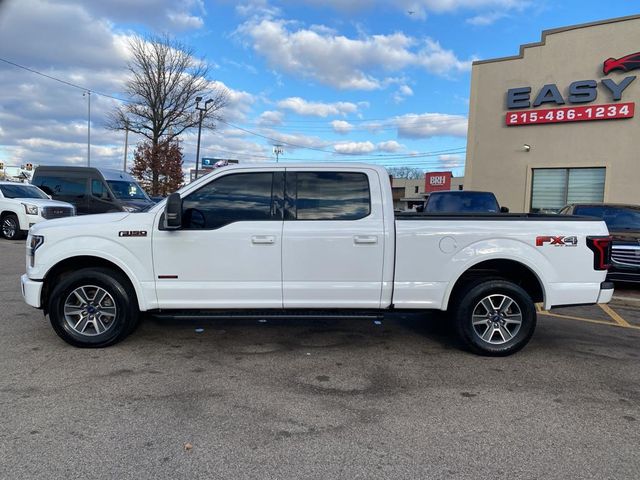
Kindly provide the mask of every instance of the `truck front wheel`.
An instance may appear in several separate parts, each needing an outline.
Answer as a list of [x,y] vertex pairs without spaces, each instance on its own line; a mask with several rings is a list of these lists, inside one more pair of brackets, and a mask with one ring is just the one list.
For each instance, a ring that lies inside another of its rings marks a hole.
[[125,338],[135,325],[139,314],[135,299],[131,294],[132,288],[126,278],[118,272],[103,268],[85,268],[63,277],[53,290],[49,298],[49,313],[50,321],[56,333],[65,341],[73,346],[95,348],[105,347],[116,343]]
[[519,286],[509,281],[494,279],[470,284],[465,288],[452,300],[453,304],[452,313],[458,335],[466,346],[475,353],[490,356],[504,356],[512,354],[523,348],[530,340],[534,332],[536,324],[536,312],[534,303],[528,293]]

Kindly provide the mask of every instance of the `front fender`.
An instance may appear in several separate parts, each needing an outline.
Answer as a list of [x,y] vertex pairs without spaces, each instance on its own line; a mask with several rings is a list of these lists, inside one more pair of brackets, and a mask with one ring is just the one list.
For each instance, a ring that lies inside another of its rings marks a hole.
[[36,263],[34,267],[28,268],[28,276],[32,279],[44,279],[51,269],[61,262],[75,257],[88,256],[103,259],[115,265],[125,273],[131,282],[135,290],[140,310],[145,311],[157,306],[151,254],[151,241],[150,237],[128,238],[126,246],[117,241],[102,237],[86,235],[79,237],[71,237],[59,240],[36,252]]

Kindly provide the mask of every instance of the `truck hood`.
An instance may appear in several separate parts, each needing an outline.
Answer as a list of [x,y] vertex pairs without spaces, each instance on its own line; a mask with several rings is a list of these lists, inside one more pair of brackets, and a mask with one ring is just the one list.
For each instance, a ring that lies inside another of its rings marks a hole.
[[50,228],[67,227],[76,228],[79,230],[92,225],[99,225],[122,221],[131,214],[127,212],[117,212],[113,213],[106,213],[90,215],[67,217],[56,219],[48,220],[44,222],[38,223],[31,228],[31,234],[37,234]]
[[74,207],[69,203],[50,199],[30,198],[14,198],[12,199],[20,202],[35,205],[39,207],[51,207],[55,206],[60,207]]

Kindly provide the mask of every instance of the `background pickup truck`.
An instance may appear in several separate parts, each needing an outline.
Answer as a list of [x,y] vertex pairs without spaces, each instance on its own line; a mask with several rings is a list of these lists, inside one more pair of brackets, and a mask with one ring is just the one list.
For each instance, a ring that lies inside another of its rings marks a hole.
[[48,313],[54,330],[67,342],[81,347],[101,347],[116,343],[133,330],[141,311],[174,316],[258,315],[302,316],[379,314],[392,309],[448,310],[463,343],[476,353],[503,356],[521,349],[530,339],[537,323],[534,302],[544,302],[545,307],[610,301],[614,287],[605,281],[611,241],[604,221],[589,218],[516,214],[454,215],[394,214],[389,176],[382,166],[326,164],[242,165],[221,168],[192,183],[145,212],[103,214],[50,221],[32,228],[27,243],[27,273],[21,278],[24,301]]

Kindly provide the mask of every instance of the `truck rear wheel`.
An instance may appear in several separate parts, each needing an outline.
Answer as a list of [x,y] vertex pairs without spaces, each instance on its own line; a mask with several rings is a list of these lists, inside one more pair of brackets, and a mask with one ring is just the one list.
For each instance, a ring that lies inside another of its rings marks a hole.
[[132,289],[127,279],[118,272],[103,268],[85,268],[72,273],[61,280],[51,293],[49,301],[49,313],[50,321],[55,331],[65,342],[78,347],[99,348],[115,344],[125,338],[135,327],[139,314],[135,299],[130,293]]
[[523,348],[530,341],[535,329],[537,316],[534,303],[529,294],[519,286],[509,281],[493,279],[474,283],[469,285],[451,301],[454,302],[452,310],[453,317],[458,335],[465,345],[473,352],[481,355],[494,356],[504,356],[512,354]]

